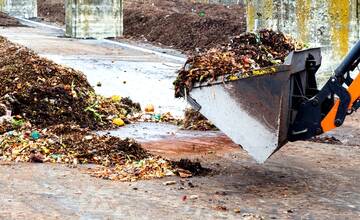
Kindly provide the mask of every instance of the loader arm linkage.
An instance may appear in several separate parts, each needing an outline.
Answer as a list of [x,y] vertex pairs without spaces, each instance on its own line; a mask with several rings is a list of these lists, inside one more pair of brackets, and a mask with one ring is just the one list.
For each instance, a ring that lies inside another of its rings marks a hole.
[[[335,71],[334,77],[333,75],[321,90],[311,98],[301,103],[294,121],[290,126],[289,134],[288,135],[290,141],[305,140],[333,129],[342,125],[347,115],[351,114],[360,107],[360,74],[354,79],[351,78],[350,73],[352,71],[357,67],[360,62],[360,40],[354,47]],[[338,98],[335,102],[335,95]],[[347,85],[347,90],[343,85]]]

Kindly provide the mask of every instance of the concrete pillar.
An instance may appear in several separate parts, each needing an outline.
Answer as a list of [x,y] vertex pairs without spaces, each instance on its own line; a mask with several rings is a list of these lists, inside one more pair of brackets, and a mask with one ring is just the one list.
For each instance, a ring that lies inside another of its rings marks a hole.
[[104,38],[121,36],[123,33],[123,0],[65,0],[66,14],[65,22],[66,24],[66,36],[77,38],[93,38],[100,39]]
[[189,0],[190,2],[195,3],[212,4],[219,4],[228,5],[239,4],[243,4],[244,2],[244,0]]
[[247,32],[253,32],[257,30],[258,29],[257,25],[257,21],[256,8],[256,4],[255,0],[247,0],[246,9],[246,14],[247,14],[246,18],[247,28]]
[[24,18],[30,18],[37,17],[37,0],[0,0],[0,10],[3,12],[7,13],[12,16],[16,16]]
[[325,55],[330,60],[335,60],[338,62],[344,57],[350,48],[359,38],[359,0],[247,0],[248,30],[252,31],[264,28],[270,28],[282,31],[293,36],[308,45],[314,47],[322,47]]
[[275,6],[276,0],[247,0],[246,2],[247,14],[247,30],[248,32],[252,32],[260,29],[267,28],[276,29],[277,21],[273,18],[277,16],[274,14],[276,9]]

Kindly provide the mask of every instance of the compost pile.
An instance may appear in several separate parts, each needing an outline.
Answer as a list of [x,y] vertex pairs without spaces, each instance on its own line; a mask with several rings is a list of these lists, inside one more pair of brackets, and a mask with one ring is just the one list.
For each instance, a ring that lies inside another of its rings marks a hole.
[[[197,50],[206,49],[228,42],[229,38],[245,32],[246,27],[245,10],[243,5],[237,4],[226,6],[218,4],[194,3],[188,0],[132,0],[130,1],[124,1],[124,36],[127,38],[149,42],[162,46],[167,46],[191,53]],[[44,20],[61,24],[65,24],[65,9],[63,0],[38,0],[38,9],[39,17]],[[124,41],[120,37],[114,40]]]
[[24,120],[29,121],[34,125],[41,128],[61,123],[74,123],[81,126],[79,127],[95,129],[110,128],[114,126],[112,122],[114,118],[121,118],[125,120],[127,116],[141,110],[139,105],[133,102],[128,98],[106,98],[96,95],[84,75],[80,72],[56,64],[44,58],[42,58],[27,48],[12,43],[0,36],[0,99],[0,105],[4,110],[2,116],[7,110],[12,115],[20,116]]
[[134,0],[130,1],[125,1],[124,10],[124,33],[125,37],[155,43],[155,44],[168,46],[190,53],[200,50],[207,49],[223,43],[228,42],[229,38],[245,32],[246,26],[245,11],[243,6],[239,4],[235,4],[227,6],[219,4],[195,3],[188,0]]
[[122,139],[110,136],[99,136],[89,131],[74,124],[61,124],[53,126],[40,130],[35,128],[29,123],[25,123],[16,129],[0,135],[0,160],[5,161],[45,163],[60,163],[75,167],[79,164],[93,164],[98,166],[89,168],[85,171],[92,176],[105,179],[123,181],[133,181],[157,178],[168,176],[178,175],[186,178],[195,175],[203,175],[211,170],[202,167],[199,162],[194,162],[181,160],[177,162],[173,162],[158,156],[154,156],[144,149],[135,141],[131,139]]
[[4,26],[8,27],[13,26],[25,26],[23,25],[15,18],[11,17],[6,14],[2,12],[0,12],[0,26]]
[[[133,102],[128,98],[123,98],[117,95],[107,98],[96,95],[84,75],[80,72],[56,64],[46,59],[40,57],[33,52],[24,47],[12,43],[0,36],[0,160],[5,161],[46,163],[60,163],[75,166],[79,164],[94,164],[96,168],[90,168],[86,172],[94,176],[112,180],[131,181],[142,179],[158,178],[169,175],[179,175],[185,172],[192,175],[190,171],[184,170],[172,162],[162,158],[153,156],[132,139],[121,139],[116,137],[96,135],[92,130],[122,126],[134,119],[135,115],[140,114],[141,109],[139,104]],[[162,120],[170,120],[171,116],[164,116]]]
[[218,80],[218,78],[227,76],[227,79],[231,79],[239,74],[244,74],[251,70],[272,66],[283,63],[287,55],[292,51],[303,48],[302,46],[293,39],[280,32],[276,32],[271,30],[262,30],[257,33],[247,33],[234,37],[229,44],[220,47],[214,48],[202,53],[200,53],[189,58],[182,69],[178,73],[178,77],[174,83],[175,87],[175,97],[183,97],[185,89],[188,93],[195,83],[201,83]]
[[199,112],[190,108],[185,110],[184,119],[182,122],[182,128],[186,130],[196,130],[205,131],[214,130],[218,130],[215,125],[214,125],[205,117]]
[[38,18],[42,19],[49,22],[54,22],[61,25],[65,24],[65,1],[59,0],[37,0],[37,4],[38,8],[37,7],[38,13]]
[[133,140],[129,139],[120,139],[115,137],[105,136],[99,136],[79,127],[78,125],[72,124],[62,124],[50,127],[40,130],[33,127],[28,123],[19,129],[8,132],[1,136],[0,146],[0,151],[1,159],[6,161],[29,162],[47,162],[58,163],[81,164],[91,163],[106,166],[112,166],[116,164],[124,163],[125,159],[130,159],[137,160],[145,158],[150,155],[140,145]]
[[62,124],[50,127],[40,130],[33,128],[30,123],[26,123],[22,127],[4,134],[0,135],[0,160],[5,161],[43,163],[60,163],[75,167],[79,164],[92,164],[97,165],[86,170],[86,173],[96,177],[113,180],[126,181],[134,181],[142,179],[160,178],[166,176],[179,174],[179,168],[171,162],[160,157],[155,157],[142,148],[138,143],[131,139],[121,139],[116,137],[106,136],[99,136],[74,124]]

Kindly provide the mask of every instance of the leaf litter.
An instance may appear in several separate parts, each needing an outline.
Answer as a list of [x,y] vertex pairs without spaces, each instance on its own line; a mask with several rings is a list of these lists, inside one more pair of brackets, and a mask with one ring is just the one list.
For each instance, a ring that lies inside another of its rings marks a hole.
[[210,49],[204,52],[199,53],[189,57],[184,66],[178,72],[178,77],[174,83],[175,89],[175,98],[184,97],[193,87],[197,83],[204,83],[218,80],[219,77],[227,77],[227,79],[236,78],[237,75],[241,75],[253,70],[276,65],[283,63],[287,55],[292,51],[302,49],[303,45],[297,42],[292,38],[280,32],[265,29],[258,32],[260,33],[246,33],[232,38],[232,40],[226,45]]

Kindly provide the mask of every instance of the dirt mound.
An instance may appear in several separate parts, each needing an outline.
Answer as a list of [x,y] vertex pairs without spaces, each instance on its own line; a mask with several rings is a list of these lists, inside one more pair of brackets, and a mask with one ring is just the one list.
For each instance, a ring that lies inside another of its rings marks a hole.
[[37,55],[33,52],[26,48],[12,43],[0,36],[0,88],[0,104],[13,115],[17,115],[37,126],[44,127],[61,123],[73,122],[83,127],[87,127],[92,129],[107,128],[112,126],[112,119],[118,117],[124,118],[128,115],[135,111],[140,110],[140,107],[127,99],[116,100],[108,99],[95,95],[94,91],[83,74],[70,68],[65,68]]
[[227,75],[227,79],[232,80],[236,80],[239,76],[244,75],[251,70],[267,67],[283,63],[287,55],[292,51],[297,49],[301,49],[302,46],[297,43],[290,37],[286,36],[282,33],[278,33],[270,30],[261,30],[258,34],[252,33],[246,33],[233,38],[228,45],[214,48],[202,53],[200,53],[189,58],[182,69],[178,73],[178,77],[174,83],[175,87],[175,97],[182,97],[185,90],[188,92],[192,89],[193,85],[198,82],[201,83],[218,80],[218,77]]
[[50,22],[54,22],[62,25],[65,24],[65,4],[64,6],[65,1],[61,0],[37,0],[38,8],[38,16],[46,21]]
[[244,10],[242,6],[236,5],[227,7],[220,5],[192,3],[188,1],[180,1],[168,0],[162,1],[159,0],[155,1],[133,1],[126,4],[124,11],[124,33],[126,37],[138,39],[156,43],[189,52],[214,47],[215,45],[222,44],[228,41],[229,37],[237,35],[244,32],[246,27],[244,23]]
[[25,26],[21,24],[18,20],[14,18],[9,16],[6,14],[2,12],[0,12],[0,26],[8,26],[6,27],[15,26]]
[[[246,28],[244,16],[244,7],[240,5],[225,6],[221,5],[193,3],[186,0],[133,0],[124,2],[124,33],[125,37],[171,47],[184,51],[189,52],[206,49],[228,42],[229,38],[240,34],[244,32]],[[38,15],[48,21],[64,24],[65,20],[64,0],[38,0]]]

